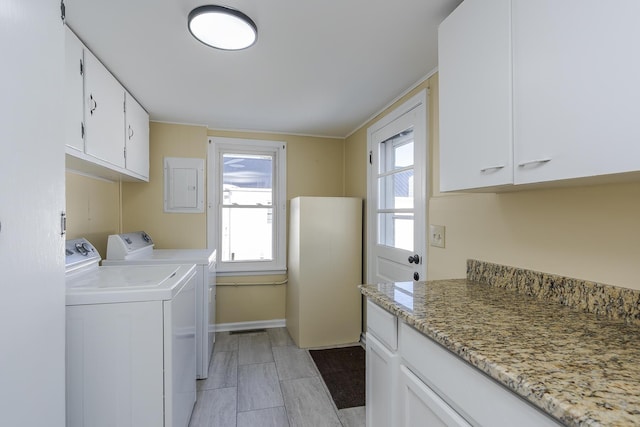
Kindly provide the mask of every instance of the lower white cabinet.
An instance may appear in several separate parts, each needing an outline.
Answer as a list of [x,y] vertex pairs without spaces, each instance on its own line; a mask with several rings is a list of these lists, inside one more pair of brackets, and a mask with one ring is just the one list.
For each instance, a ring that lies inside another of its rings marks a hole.
[[[560,424],[540,410],[457,356],[416,330],[404,323],[400,322],[398,331],[399,353],[405,366],[409,367],[414,374],[432,390],[436,391],[439,398],[472,425],[492,427],[531,427],[560,426]],[[457,426],[465,424],[447,424]]]
[[398,411],[399,421],[397,425],[403,427],[410,427],[426,425],[432,427],[448,426],[463,427],[470,427],[470,425],[437,394],[416,376],[405,366],[401,364],[399,379],[399,400]]
[[394,425],[397,418],[396,412],[397,378],[400,358],[397,351],[397,334],[398,330],[397,323],[397,317],[367,299],[366,370],[366,427],[385,427]]
[[366,346],[367,346],[366,357],[366,427],[387,427],[396,425],[395,403],[397,384],[397,376],[399,361],[399,357],[397,353],[389,349],[374,337],[371,333],[367,333]]
[[440,426],[457,427],[466,426],[509,427],[513,426],[530,427],[561,426],[556,420],[471,365],[377,305],[367,300],[366,409],[366,427],[385,426],[417,427],[422,426]]

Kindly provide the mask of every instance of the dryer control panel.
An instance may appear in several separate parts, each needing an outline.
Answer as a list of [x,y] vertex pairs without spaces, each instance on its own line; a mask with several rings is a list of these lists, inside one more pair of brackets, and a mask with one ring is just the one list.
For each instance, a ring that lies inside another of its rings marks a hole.
[[107,249],[107,259],[114,260],[123,260],[130,259],[153,250],[154,244],[150,236],[144,231],[135,232],[112,235],[108,236]]

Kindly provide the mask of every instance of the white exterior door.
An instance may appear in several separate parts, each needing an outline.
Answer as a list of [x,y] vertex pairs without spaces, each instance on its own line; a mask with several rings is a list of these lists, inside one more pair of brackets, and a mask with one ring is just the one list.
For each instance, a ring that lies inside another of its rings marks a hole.
[[60,2],[45,0],[3,0],[0,4],[0,51],[3,57],[0,72],[0,205],[0,262],[2,297],[0,301],[0,336],[3,348],[0,352],[0,426],[41,426],[62,427],[65,423],[65,318],[64,238],[61,234],[61,213],[64,209],[64,74],[64,28],[61,19]]
[[368,187],[368,266],[367,282],[426,280],[426,251],[425,242],[427,170],[426,92],[421,92],[374,125],[368,131],[369,164]]

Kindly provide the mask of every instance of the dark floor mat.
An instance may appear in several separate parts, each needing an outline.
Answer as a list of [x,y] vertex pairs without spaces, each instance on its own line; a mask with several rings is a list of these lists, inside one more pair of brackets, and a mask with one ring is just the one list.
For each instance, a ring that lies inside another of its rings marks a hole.
[[365,350],[360,346],[320,350],[310,350],[309,352],[313,359],[338,409],[362,406],[365,406]]

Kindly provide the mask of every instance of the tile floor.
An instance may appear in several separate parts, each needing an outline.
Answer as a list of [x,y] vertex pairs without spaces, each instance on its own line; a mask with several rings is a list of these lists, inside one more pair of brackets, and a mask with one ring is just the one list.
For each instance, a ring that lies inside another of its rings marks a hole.
[[232,335],[227,332],[217,333],[213,356],[210,365],[208,378],[197,382],[198,396],[189,427],[297,427],[301,426],[318,427],[327,426],[348,427],[365,425],[365,408],[361,407],[337,410],[321,377],[308,351],[297,348],[285,328],[273,328],[262,332]]

